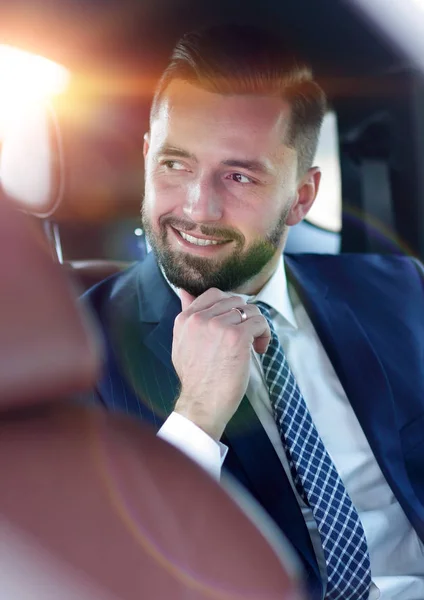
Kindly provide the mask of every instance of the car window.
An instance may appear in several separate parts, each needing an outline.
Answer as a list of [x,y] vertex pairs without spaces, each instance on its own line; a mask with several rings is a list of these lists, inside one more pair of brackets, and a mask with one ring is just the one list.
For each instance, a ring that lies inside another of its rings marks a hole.
[[341,231],[342,203],[341,178],[337,118],[335,111],[329,111],[324,119],[319,142],[315,159],[315,164],[321,168],[322,172],[322,177],[319,192],[306,220],[312,224],[325,230],[337,233]]

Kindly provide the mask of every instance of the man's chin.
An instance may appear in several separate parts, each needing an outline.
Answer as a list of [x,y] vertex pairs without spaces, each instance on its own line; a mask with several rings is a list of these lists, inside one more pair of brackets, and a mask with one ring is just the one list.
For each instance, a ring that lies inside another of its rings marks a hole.
[[234,252],[227,257],[218,259],[195,256],[188,253],[175,252],[172,248],[161,248],[159,252],[154,252],[169,282],[176,287],[184,289],[192,295],[197,297],[211,288],[217,288],[225,292],[230,292],[239,288],[258,274],[274,255],[275,249],[269,244],[262,244],[243,254]]
[[168,280],[174,287],[185,290],[192,295],[197,297],[212,287],[216,287],[212,282],[205,279],[204,275],[195,270],[187,270],[184,272],[164,268],[164,272]]
[[184,290],[194,297],[198,297],[204,293],[212,287],[217,287],[207,283],[203,281],[201,277],[197,279],[193,278],[177,278],[170,276],[168,280],[175,288]]

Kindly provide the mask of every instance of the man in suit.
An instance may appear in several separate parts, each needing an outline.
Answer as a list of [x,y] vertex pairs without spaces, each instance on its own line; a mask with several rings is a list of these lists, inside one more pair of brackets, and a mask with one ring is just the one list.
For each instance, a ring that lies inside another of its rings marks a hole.
[[180,448],[218,479],[222,468],[232,473],[261,504],[292,543],[304,566],[310,598],[423,600],[424,594],[424,382],[421,374],[424,355],[423,279],[419,264],[405,257],[296,255],[282,257],[288,228],[304,219],[317,194],[321,172],[312,164],[325,107],[325,96],[308,69],[282,51],[278,42],[258,31],[232,27],[207,30],[185,36],[176,47],[158,87],[151,110],[150,130],[145,137],[145,192],[141,219],[153,251],[142,263],[97,285],[87,295],[102,325],[107,351],[104,372],[97,389],[100,401],[109,409],[119,409],[151,423],[163,438]]

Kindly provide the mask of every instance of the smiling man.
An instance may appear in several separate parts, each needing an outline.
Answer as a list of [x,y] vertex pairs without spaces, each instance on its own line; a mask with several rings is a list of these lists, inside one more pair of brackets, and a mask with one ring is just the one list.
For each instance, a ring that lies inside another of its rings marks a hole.
[[424,387],[421,362],[424,351],[423,286],[421,265],[405,257],[283,255],[288,229],[303,219],[315,200],[321,176],[313,161],[325,107],[325,96],[308,69],[284,51],[279,41],[255,29],[228,27],[188,34],[178,43],[156,92],[151,111],[150,130],[145,137],[145,191],[141,220],[153,251],[143,263],[94,287],[87,295],[101,322],[108,348],[104,374],[97,387],[99,400],[109,409],[122,409],[153,424],[161,436],[186,453],[219,479],[222,467],[232,473],[261,504],[293,544],[303,564],[310,598],[338,600],[422,600],[424,593]]
[[[289,142],[290,106],[282,101],[281,81],[277,80],[270,85],[260,95],[249,95],[251,81],[246,81],[246,93],[222,96],[213,90],[200,88],[193,83],[174,78],[156,99],[152,110],[151,131],[145,138],[146,178],[146,194],[143,206],[143,223],[150,242],[170,282],[196,296],[214,287],[224,291],[241,291],[245,293],[257,293],[273,273],[281,257],[288,225],[294,225],[305,215],[314,199],[320,176],[319,169],[309,169],[310,165],[299,165],[303,172],[299,185],[296,149]],[[309,155],[314,151],[324,106],[323,95],[318,93],[314,139],[309,142]]]

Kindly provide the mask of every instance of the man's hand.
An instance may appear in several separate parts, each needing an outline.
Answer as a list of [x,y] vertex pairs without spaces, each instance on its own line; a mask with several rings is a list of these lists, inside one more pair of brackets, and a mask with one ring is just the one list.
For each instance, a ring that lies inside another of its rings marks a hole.
[[[211,288],[196,299],[181,289],[182,311],[175,320],[172,353],[172,360],[181,383],[181,392],[175,407],[175,411],[192,421],[214,439],[219,440],[227,424],[237,409],[246,391],[249,379],[251,350],[252,346],[259,353],[265,353],[272,336],[267,322],[256,305],[246,304],[239,297]],[[243,322],[239,313],[232,308],[239,308],[245,311],[247,319]]]

